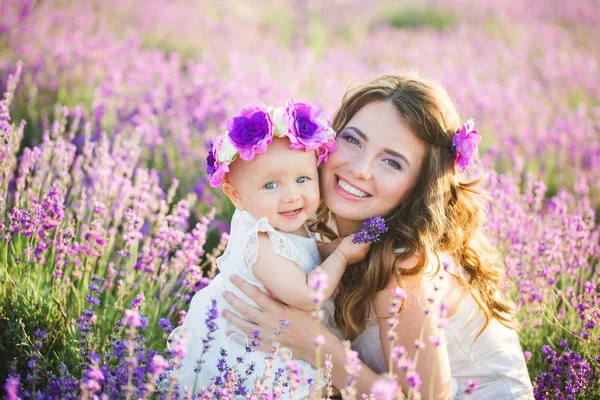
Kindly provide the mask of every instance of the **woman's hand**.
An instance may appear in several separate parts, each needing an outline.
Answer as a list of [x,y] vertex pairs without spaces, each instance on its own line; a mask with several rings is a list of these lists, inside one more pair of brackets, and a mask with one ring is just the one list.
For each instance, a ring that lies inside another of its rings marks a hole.
[[231,312],[223,311],[222,315],[229,322],[236,326],[250,338],[254,337],[252,333],[258,329],[261,342],[259,349],[267,352],[271,350],[270,341],[274,336],[274,331],[281,328],[281,320],[284,320],[290,324],[278,339],[281,348],[289,348],[295,358],[302,359],[314,365],[315,349],[312,338],[316,335],[316,323],[311,316],[311,312],[295,309],[276,301],[245,280],[236,275],[232,275],[229,280],[255,302],[261,309],[254,308],[230,292],[225,292],[224,297],[229,304],[247,320],[243,319]]

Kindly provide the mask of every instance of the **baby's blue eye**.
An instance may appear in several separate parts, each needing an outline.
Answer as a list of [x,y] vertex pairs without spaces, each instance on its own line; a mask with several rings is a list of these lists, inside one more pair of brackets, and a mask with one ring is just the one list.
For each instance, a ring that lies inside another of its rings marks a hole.
[[275,182],[269,182],[264,185],[265,190],[266,189],[271,190],[276,188],[277,186]]
[[304,176],[297,178],[297,183],[301,183],[299,184],[305,183],[308,179],[308,177]]

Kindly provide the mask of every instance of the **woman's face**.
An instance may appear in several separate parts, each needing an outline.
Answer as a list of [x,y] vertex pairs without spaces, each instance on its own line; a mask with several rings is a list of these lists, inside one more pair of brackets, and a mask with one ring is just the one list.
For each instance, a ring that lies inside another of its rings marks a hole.
[[335,215],[340,235],[346,235],[361,228],[364,221],[377,215],[385,215],[398,205],[401,200],[412,190],[420,170],[426,150],[426,144],[412,132],[391,103],[380,101],[367,104],[360,109],[337,136],[337,150],[330,154],[328,162],[323,164],[320,171],[322,192],[327,206]]

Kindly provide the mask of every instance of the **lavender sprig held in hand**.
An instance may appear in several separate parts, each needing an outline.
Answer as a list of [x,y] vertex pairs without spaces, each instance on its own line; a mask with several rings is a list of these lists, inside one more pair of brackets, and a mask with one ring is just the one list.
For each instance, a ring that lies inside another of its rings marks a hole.
[[380,235],[388,231],[385,220],[380,216],[376,216],[364,222],[362,230],[355,234],[353,239],[353,243],[357,244],[364,243],[374,243],[380,241]]

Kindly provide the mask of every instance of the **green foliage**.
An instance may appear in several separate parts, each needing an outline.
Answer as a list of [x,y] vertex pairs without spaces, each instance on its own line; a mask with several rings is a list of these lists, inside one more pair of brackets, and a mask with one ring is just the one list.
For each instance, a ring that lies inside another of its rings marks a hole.
[[328,32],[326,27],[321,18],[317,15],[312,15],[309,21],[308,33],[307,42],[308,47],[319,57],[326,51],[328,36]]
[[174,37],[166,32],[154,32],[144,35],[141,40],[140,47],[143,50],[161,50],[166,54],[177,53],[183,60],[190,59],[195,60],[201,57],[202,51],[202,47],[197,44],[191,37],[188,41],[185,37]]
[[574,90],[569,93],[565,100],[570,109],[574,110],[582,105],[591,108],[595,107],[600,106],[600,99],[596,98],[586,91],[581,89],[579,90]]
[[270,33],[268,34],[276,34],[279,44],[284,47],[288,47],[292,45],[297,28],[294,17],[291,13],[274,3],[273,6],[268,8],[264,12],[262,24],[262,29]]
[[[47,332],[49,336],[40,352],[48,356],[43,358],[46,369],[57,371],[60,363],[64,363],[71,371],[76,371],[78,367],[77,362],[79,358],[75,333],[75,321],[69,309],[58,300],[59,294],[54,286],[44,284],[44,272],[38,268],[22,268],[12,259],[10,263],[0,266],[0,279],[2,283],[0,287],[0,352],[2,365],[8,366],[12,360],[17,360],[17,369],[24,370],[33,344],[34,331],[39,328]],[[5,252],[7,246],[3,241],[0,245],[0,252]],[[8,376],[2,372],[0,378],[3,382]]]
[[457,23],[458,17],[452,12],[447,10],[430,8],[423,5],[409,5],[395,8],[388,11],[384,16],[387,22],[392,26],[398,29],[414,29],[425,28],[443,31],[449,29]]

